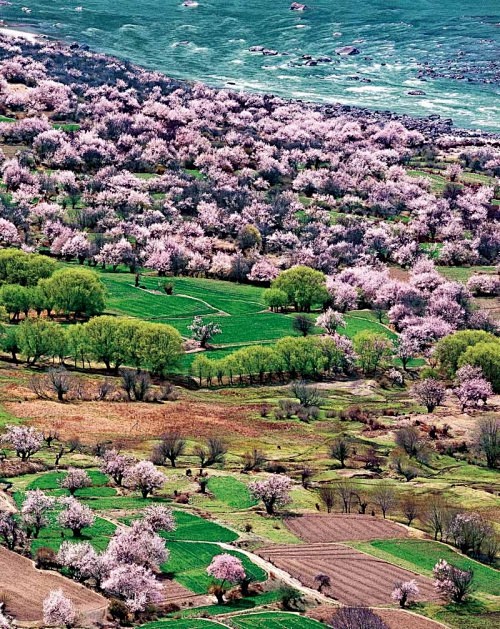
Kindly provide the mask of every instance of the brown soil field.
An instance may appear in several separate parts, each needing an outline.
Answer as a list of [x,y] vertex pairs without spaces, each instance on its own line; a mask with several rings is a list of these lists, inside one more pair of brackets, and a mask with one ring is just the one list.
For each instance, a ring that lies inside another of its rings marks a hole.
[[163,604],[175,603],[182,607],[189,605],[192,606],[204,605],[207,603],[208,597],[204,595],[199,595],[195,594],[180,584],[175,581],[166,579],[162,581],[163,587]]
[[55,427],[64,439],[78,436],[84,443],[117,438],[124,442],[133,443],[150,438],[156,438],[164,432],[179,430],[189,438],[202,438],[215,435],[233,435],[248,438],[257,438],[265,433],[287,430],[287,421],[279,424],[263,420],[256,422],[251,416],[257,413],[260,406],[247,405],[207,403],[183,399],[165,404],[150,404],[115,402],[83,402],[62,404],[55,401],[34,399],[17,402],[4,402],[3,406],[11,414],[22,419],[31,420],[31,424],[42,430],[48,430]]
[[95,622],[103,620],[107,606],[107,600],[98,594],[54,572],[37,570],[32,561],[0,546],[0,592],[5,594],[7,601],[7,612],[20,622],[26,622],[35,623],[42,622],[43,616],[42,608],[44,600],[52,589],[62,589],[65,595],[69,597],[84,619]]
[[[399,609],[377,609],[373,610],[386,624],[391,629],[443,629],[443,624],[426,618],[411,612]],[[321,605],[307,612],[307,616],[324,623],[329,622],[338,608],[326,605]]]
[[438,629],[444,626],[440,623],[412,613],[397,609],[391,610],[384,609],[382,610],[377,610],[376,612],[388,626],[391,629]]
[[406,529],[396,523],[367,515],[345,514],[310,514],[301,516],[287,518],[285,521],[287,528],[304,541],[310,543],[356,541],[361,541],[377,539],[387,539],[405,537],[409,536]]
[[286,571],[299,580],[307,587],[316,588],[314,577],[321,572],[331,578],[331,587],[323,589],[323,593],[347,605],[361,604],[371,606],[392,604],[391,593],[397,581],[417,580],[420,591],[419,600],[438,600],[432,580],[403,569],[340,544],[325,543],[321,544],[295,545],[268,547],[258,550],[258,554],[278,567]]

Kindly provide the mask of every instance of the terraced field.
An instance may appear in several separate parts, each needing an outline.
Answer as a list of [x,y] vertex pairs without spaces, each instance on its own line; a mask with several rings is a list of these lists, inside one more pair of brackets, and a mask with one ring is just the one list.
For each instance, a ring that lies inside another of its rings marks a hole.
[[406,537],[407,533],[404,528],[393,522],[369,516],[334,514],[327,515],[315,514],[309,514],[297,517],[286,518],[286,526],[302,540],[309,543],[330,542],[340,542],[352,540],[368,540],[388,538]]
[[361,599],[368,606],[391,604],[391,595],[395,582],[416,579],[420,591],[419,600],[436,600],[437,596],[432,580],[423,576],[417,576],[409,571],[340,544],[323,543],[289,546],[273,546],[259,549],[258,554],[278,567],[286,571],[310,588],[316,588],[315,576],[320,573],[328,575],[331,580],[331,586],[322,591],[345,605],[357,605]]

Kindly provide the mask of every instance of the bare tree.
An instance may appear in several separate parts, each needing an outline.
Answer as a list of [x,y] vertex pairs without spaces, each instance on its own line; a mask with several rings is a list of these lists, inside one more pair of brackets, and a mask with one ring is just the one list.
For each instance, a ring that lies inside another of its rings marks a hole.
[[321,501],[327,509],[327,513],[331,513],[332,510],[335,504],[336,492],[335,488],[331,485],[322,485],[319,490],[319,496]]
[[227,447],[221,438],[213,437],[208,439],[206,446],[196,446],[193,453],[199,458],[201,467],[202,468],[208,467],[218,463],[224,463],[226,452],[227,454]]
[[369,608],[361,607],[342,607],[336,611],[329,624],[332,629],[389,629],[387,624]]
[[253,450],[248,452],[244,453],[243,458],[243,470],[247,472],[260,469],[264,464],[266,460],[265,456],[261,450],[254,448]]
[[331,458],[338,460],[341,464],[341,468],[344,468],[346,459],[350,456],[351,451],[351,447],[348,439],[344,436],[340,436],[331,443],[330,448],[330,454]]
[[381,509],[384,520],[389,512],[392,510],[396,503],[396,495],[394,490],[389,484],[384,483],[379,485],[378,485],[373,493],[373,502]]
[[48,397],[46,390],[47,390],[46,384],[46,380],[43,376],[39,375],[33,375],[30,379],[29,384],[30,388],[35,394],[39,399],[47,399]]
[[420,515],[421,508],[421,504],[420,500],[416,497],[414,493],[406,491],[402,497],[400,501],[400,506],[401,510],[407,521],[407,525],[411,526],[412,522]]
[[60,444],[55,456],[55,460],[54,463],[56,467],[58,466],[61,460],[61,459],[66,452],[66,448],[64,444]]
[[304,466],[300,472],[302,486],[307,490],[310,486],[310,480],[314,474],[313,470],[309,467],[308,466]]
[[353,487],[353,498],[357,501],[359,509],[359,514],[365,514],[371,499],[371,495],[364,490],[359,486],[357,487]]
[[68,449],[68,453],[72,453],[81,451],[82,447],[81,441],[78,437],[74,437],[70,439],[69,439],[66,445],[67,445]]
[[342,506],[342,513],[350,513],[353,501],[355,497],[354,486],[352,480],[346,479],[341,481],[337,482],[335,486],[337,494],[340,498]]
[[395,431],[395,443],[401,448],[411,457],[416,457],[421,446],[421,438],[419,429],[415,426],[403,426]]
[[44,440],[46,443],[48,448],[51,448],[52,442],[58,440],[59,440],[59,434],[57,430],[52,428],[43,433]]
[[487,466],[492,469],[498,468],[500,460],[500,418],[493,416],[484,416],[478,420],[475,429],[473,443],[475,450],[486,458]]
[[126,394],[129,401],[144,401],[151,387],[151,380],[149,374],[146,372],[124,369],[120,371],[121,379],[121,385]]
[[99,382],[97,389],[97,400],[102,401],[106,400],[112,393],[114,390],[114,385],[110,380],[106,379]]
[[186,445],[185,439],[177,432],[163,434],[160,442],[153,451],[154,463],[164,465],[166,460],[170,461],[172,467],[176,468],[176,460],[184,453]]
[[445,533],[452,518],[452,511],[450,507],[441,496],[437,495],[427,500],[426,504],[426,508],[423,515],[423,520],[430,530],[434,537],[434,540],[442,540]]
[[58,401],[62,402],[64,401],[64,397],[70,389],[72,384],[71,379],[66,369],[62,367],[48,370],[47,379],[48,388],[56,393]]

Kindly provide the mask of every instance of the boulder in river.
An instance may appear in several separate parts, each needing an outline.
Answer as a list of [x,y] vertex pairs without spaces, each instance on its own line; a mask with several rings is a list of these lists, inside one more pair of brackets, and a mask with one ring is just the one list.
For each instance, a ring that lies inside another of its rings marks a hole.
[[335,49],[336,54],[342,56],[351,56],[360,54],[360,50],[357,48],[353,46],[344,46],[339,48]]
[[422,90],[409,90],[407,94],[411,96],[425,96],[426,94],[426,92]]
[[295,11],[304,11],[308,9],[307,5],[301,3],[295,2],[293,2],[290,7],[290,10]]

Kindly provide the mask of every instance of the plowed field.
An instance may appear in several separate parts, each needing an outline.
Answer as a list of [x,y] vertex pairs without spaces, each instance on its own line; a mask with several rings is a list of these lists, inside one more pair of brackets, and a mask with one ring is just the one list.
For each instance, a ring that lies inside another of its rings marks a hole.
[[331,587],[323,589],[323,593],[343,603],[349,605],[360,604],[372,606],[392,603],[391,595],[395,582],[416,579],[420,590],[419,600],[433,600],[437,597],[431,580],[413,573],[340,544],[324,543],[326,544],[312,544],[269,547],[259,550],[258,554],[301,581],[305,586],[316,588],[314,577],[321,572],[331,578]]
[[6,594],[7,602],[7,612],[20,622],[41,622],[43,617],[42,607],[44,600],[52,589],[62,589],[65,595],[70,598],[82,616],[83,620],[102,621],[107,607],[107,600],[96,593],[54,572],[40,571],[35,568],[33,562],[0,546],[0,591]]
[[286,519],[286,526],[303,541],[311,543],[330,542],[359,541],[379,539],[388,539],[406,537],[407,533],[403,527],[393,522],[373,517],[368,515],[314,514]]

